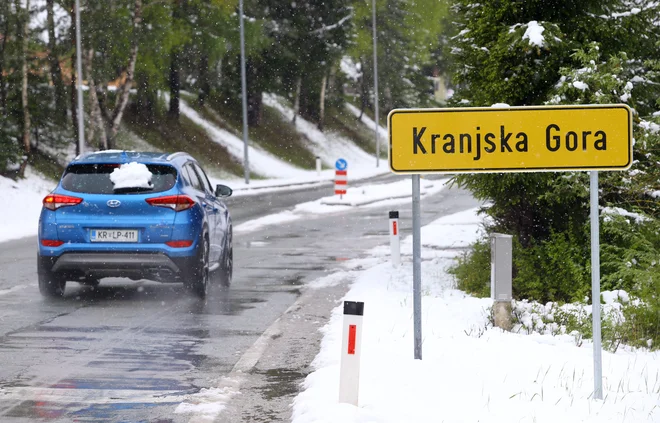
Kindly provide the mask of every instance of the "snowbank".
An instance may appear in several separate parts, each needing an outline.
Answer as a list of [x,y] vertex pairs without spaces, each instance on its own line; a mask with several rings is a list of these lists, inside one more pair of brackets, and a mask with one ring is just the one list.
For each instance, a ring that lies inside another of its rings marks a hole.
[[458,253],[455,248],[465,246],[477,239],[480,229],[480,218],[473,210],[440,219],[422,230],[422,242],[432,238],[444,249],[426,249],[422,266],[422,308],[423,360],[413,360],[412,266],[409,248],[403,248],[403,265],[395,270],[387,261],[387,248],[377,248],[372,252],[382,263],[360,273],[344,300],[365,301],[361,364],[359,407],[338,403],[339,372],[342,326],[342,308],[336,307],[329,322],[322,330],[324,335],[320,352],[312,364],[315,369],[304,381],[304,390],[294,400],[293,423],[324,422],[384,423],[395,422],[536,422],[540,423],[571,422],[632,422],[660,421],[660,354],[641,351],[603,352],[604,400],[592,400],[593,380],[592,345],[585,340],[578,348],[572,336],[510,333],[491,327],[488,315],[492,300],[475,298],[455,289],[453,279],[446,271]]

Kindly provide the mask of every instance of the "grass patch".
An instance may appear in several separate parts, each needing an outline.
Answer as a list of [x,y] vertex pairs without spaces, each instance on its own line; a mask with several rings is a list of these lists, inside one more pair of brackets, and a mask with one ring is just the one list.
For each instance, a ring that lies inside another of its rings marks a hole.
[[148,124],[135,121],[133,114],[128,114],[125,118],[125,122],[128,128],[138,136],[159,150],[167,152],[185,151],[197,159],[211,173],[227,173],[237,176],[243,176],[243,166],[232,157],[224,147],[214,142],[204,130],[182,115],[177,122],[164,116],[158,119],[158,123]]
[[[335,132],[353,141],[358,146],[365,151],[373,155],[376,155],[375,132],[366,126],[355,116],[345,108],[329,107],[326,112],[326,122],[325,126],[326,130]],[[381,158],[387,158],[387,150],[385,146],[387,140],[380,137],[380,146]]]
[[58,182],[60,179],[64,171],[64,167],[51,157],[35,148],[30,156],[29,164],[36,170],[52,181]]
[[[315,155],[305,148],[306,141],[303,135],[297,132],[295,128],[291,123],[284,120],[278,111],[264,105],[262,111],[262,121],[260,125],[255,127],[249,127],[249,139],[260,146],[260,147],[283,160],[303,169],[315,169]],[[238,137],[242,139],[242,115],[236,112],[233,107],[229,107],[216,101],[211,105],[199,107],[192,100],[189,104],[205,118],[221,128],[231,132]]]

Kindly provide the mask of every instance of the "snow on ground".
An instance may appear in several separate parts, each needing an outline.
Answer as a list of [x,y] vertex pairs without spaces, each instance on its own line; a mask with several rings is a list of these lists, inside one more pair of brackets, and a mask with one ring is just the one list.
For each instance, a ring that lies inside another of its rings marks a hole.
[[[405,180],[392,183],[366,185],[358,187],[348,188],[347,193],[341,200],[338,195],[327,196],[314,201],[298,204],[292,209],[248,221],[233,228],[236,233],[242,233],[254,231],[270,225],[280,224],[289,222],[313,215],[341,212],[358,206],[380,206],[384,204],[393,205],[411,201],[412,187],[410,180]],[[439,192],[446,186],[447,180],[422,180],[420,186],[421,198]]]
[[[381,150],[386,147],[388,140],[388,134],[387,129],[379,125],[379,138],[382,142],[381,146]],[[369,117],[365,114],[363,114],[361,120],[365,125],[373,131],[375,127],[375,121]],[[346,108],[356,117],[360,117],[360,110],[356,107],[351,104],[346,103]]]
[[474,298],[454,288],[454,279],[445,271],[459,253],[455,248],[467,246],[479,236],[481,228],[476,209],[442,218],[423,228],[422,303],[423,360],[413,360],[412,280],[411,239],[407,238],[402,244],[403,265],[395,270],[387,261],[389,248],[380,246],[372,251],[373,258],[380,262],[354,276],[356,264],[350,271],[355,281],[344,299],[365,302],[362,342],[359,405],[338,404],[342,324],[342,306],[335,309],[329,322],[322,330],[324,335],[320,352],[312,363],[315,371],[306,378],[303,391],[296,398],[293,405],[293,423],[324,422],[384,423],[389,422],[538,422],[660,422],[660,353],[619,349],[616,353],[603,352],[604,400],[592,400],[593,380],[592,344],[585,341],[578,348],[572,336],[510,333],[490,326],[488,315],[492,300]]
[[[249,184],[245,184],[244,180],[237,178],[226,179],[212,178],[213,183],[222,183],[233,188],[237,194],[266,192],[274,187],[289,187],[330,181],[334,179],[334,170],[328,169],[320,171],[300,169],[254,145],[249,145],[248,152],[251,171],[268,178],[264,180],[251,180]],[[333,167],[337,159],[342,158],[348,162],[349,178],[354,179],[361,179],[389,172],[387,164],[384,160],[380,166],[376,168],[376,158],[358,147],[349,139],[330,132],[322,132],[313,124],[298,116],[295,128],[310,141],[309,148],[328,167]],[[244,159],[242,139],[206,120],[182,100],[181,105],[181,112],[208,133],[212,140],[225,147],[236,160],[242,163]],[[291,121],[294,112],[275,95],[265,94],[264,105],[274,108],[282,114],[283,119]],[[382,143],[385,145],[386,137]]]
[[15,206],[0,208],[0,242],[37,234],[39,215],[41,211],[43,199],[57,184],[32,171],[29,166],[26,170],[26,179],[16,181],[0,176],[0,195]]
[[[249,162],[252,170],[258,174],[273,178],[294,178],[304,176],[308,172],[289,164],[275,156],[250,144],[248,148]],[[203,118],[184,101],[181,99],[180,109],[182,114],[201,127],[208,133],[213,141],[225,147],[232,156],[239,162],[243,163],[243,141],[228,131],[220,128]]]
[[[305,136],[309,141],[308,149],[314,154],[321,159],[326,166],[334,167],[335,161],[340,158],[344,159],[349,163],[350,169],[360,169],[364,167],[375,167],[376,158],[359,147],[351,140],[331,131],[321,132],[316,125],[298,116],[295,123],[296,130]],[[294,115],[294,111],[283,103],[282,98],[272,94],[265,94],[263,101],[265,105],[273,108],[279,112],[284,120],[291,122]]]

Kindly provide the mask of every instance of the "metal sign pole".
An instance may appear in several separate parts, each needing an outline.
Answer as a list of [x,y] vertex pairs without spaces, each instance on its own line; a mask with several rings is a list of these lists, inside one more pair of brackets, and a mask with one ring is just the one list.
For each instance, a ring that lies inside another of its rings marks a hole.
[[376,18],[376,0],[372,0],[373,42],[373,50],[374,72],[374,91],[375,113],[374,117],[375,125],[376,154],[376,167],[379,167],[380,151],[380,144],[378,131],[379,129],[379,103],[378,82],[377,59],[377,41]]
[[250,173],[248,153],[248,133],[247,110],[247,91],[246,76],[245,53],[244,21],[243,16],[243,0],[239,0],[240,41],[241,59],[241,76],[242,98],[243,137],[244,149],[244,173],[245,183],[249,184]]
[[77,86],[78,128],[78,146],[79,154],[83,154],[85,142],[84,127],[83,104],[82,79],[83,79],[81,60],[81,30],[80,7],[79,0],[76,0],[75,5],[76,40],[76,63],[77,81],[76,88]]
[[422,359],[421,297],[421,225],[420,221],[421,217],[420,208],[420,175],[416,174],[412,176],[412,206],[413,238],[413,296],[414,318],[414,359]]
[[592,298],[593,338],[594,383],[594,399],[603,399],[602,384],[601,328],[600,305],[600,259],[599,236],[599,219],[598,196],[598,171],[590,171],[590,209],[591,231]]

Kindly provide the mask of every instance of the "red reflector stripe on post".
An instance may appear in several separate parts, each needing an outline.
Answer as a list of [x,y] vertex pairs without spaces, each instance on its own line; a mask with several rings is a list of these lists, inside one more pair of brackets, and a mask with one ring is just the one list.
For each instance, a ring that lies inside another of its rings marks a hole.
[[393,235],[397,235],[397,222],[395,221],[393,221]]
[[354,355],[355,353],[356,339],[356,325],[349,325],[348,346],[348,354],[350,355]]
[[336,175],[347,175],[347,170],[336,170]]
[[335,194],[338,195],[342,195],[346,194],[346,190],[339,190],[335,189]]
[[335,183],[335,185],[347,185],[347,181],[345,180],[336,180]]

